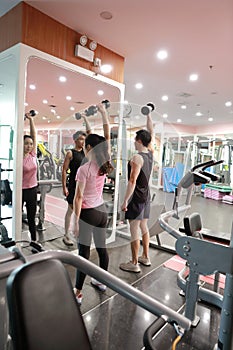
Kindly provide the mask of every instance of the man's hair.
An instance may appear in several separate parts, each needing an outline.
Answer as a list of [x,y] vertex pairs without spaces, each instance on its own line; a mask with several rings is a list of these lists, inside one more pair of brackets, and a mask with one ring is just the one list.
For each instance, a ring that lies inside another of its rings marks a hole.
[[151,139],[151,135],[149,131],[142,129],[136,132],[136,141],[141,140],[142,144],[144,145],[142,146],[148,147],[149,143],[150,145]]
[[85,136],[86,138],[86,133],[82,131],[77,131],[77,132],[73,134],[73,140],[75,141],[81,136]]

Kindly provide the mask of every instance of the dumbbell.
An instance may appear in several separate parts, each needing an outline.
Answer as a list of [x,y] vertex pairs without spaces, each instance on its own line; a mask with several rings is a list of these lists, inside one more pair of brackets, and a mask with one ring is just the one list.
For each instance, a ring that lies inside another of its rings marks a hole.
[[[88,107],[84,112],[84,113],[87,117],[92,116],[98,112],[98,107],[96,105],[92,105]],[[110,107],[110,102],[108,100],[104,100],[100,103],[105,104],[106,109]],[[77,112],[76,114],[75,112],[75,116],[76,120],[80,120],[82,116],[81,113]]]
[[155,108],[155,107],[153,103],[147,103],[147,105],[143,106],[141,109],[141,113],[146,116],[151,112],[156,109]]
[[[30,110],[29,112],[30,116],[34,117],[36,114],[35,110]],[[26,119],[26,115],[25,113],[24,120]]]

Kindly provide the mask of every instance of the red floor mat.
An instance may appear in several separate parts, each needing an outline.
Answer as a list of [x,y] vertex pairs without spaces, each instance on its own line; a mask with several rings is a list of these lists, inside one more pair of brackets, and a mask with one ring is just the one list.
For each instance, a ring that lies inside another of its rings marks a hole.
[[[180,271],[184,268],[186,261],[177,255],[175,255],[175,256],[166,261],[163,265],[163,266],[175,271],[179,272]],[[214,284],[214,275],[210,275],[208,276],[200,276],[200,279],[203,281],[212,285]],[[225,285],[225,275],[220,274],[219,279],[219,287],[223,289],[224,289]]]

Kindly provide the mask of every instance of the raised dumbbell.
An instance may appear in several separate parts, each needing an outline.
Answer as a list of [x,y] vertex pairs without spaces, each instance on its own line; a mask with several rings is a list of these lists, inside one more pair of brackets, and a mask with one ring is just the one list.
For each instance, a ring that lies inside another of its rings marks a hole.
[[[30,116],[34,117],[36,114],[35,110],[30,110],[29,112]],[[26,115],[25,113],[24,120],[26,119]]]
[[151,112],[156,109],[155,108],[155,107],[153,103],[147,103],[147,105],[143,106],[141,109],[141,113],[146,116]]
[[[84,113],[87,117],[92,116],[98,112],[98,107],[96,105],[93,105],[89,106],[85,111],[84,109]],[[105,107],[106,109],[110,107],[110,102],[107,100],[103,100],[101,103],[105,104]],[[76,114],[75,112],[75,116],[76,120],[80,120],[82,116],[81,113],[77,112]]]

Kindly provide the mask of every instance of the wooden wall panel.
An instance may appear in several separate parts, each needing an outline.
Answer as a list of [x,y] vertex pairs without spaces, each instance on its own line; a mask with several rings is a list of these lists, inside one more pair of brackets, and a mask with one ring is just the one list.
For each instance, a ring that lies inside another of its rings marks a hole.
[[22,34],[22,13],[23,11],[22,6],[17,6],[0,18],[0,52],[1,52],[11,47],[20,42],[21,42]]
[[[81,34],[69,28],[41,12],[27,4],[23,2],[21,2],[4,16],[0,20],[0,30],[1,35],[4,39],[0,44],[0,52],[20,42],[44,52],[92,71],[96,73],[98,70],[93,65],[93,63],[74,56],[75,46],[79,41]],[[98,45],[95,51],[95,56],[101,59],[102,64],[107,63],[111,64],[113,67],[113,71],[105,76],[123,84],[124,76],[124,58],[110,50],[102,46]]]

